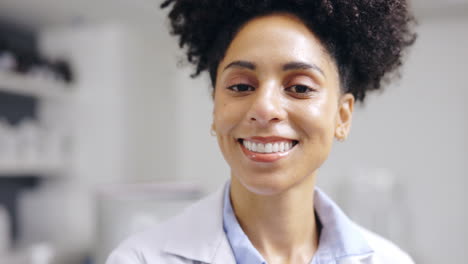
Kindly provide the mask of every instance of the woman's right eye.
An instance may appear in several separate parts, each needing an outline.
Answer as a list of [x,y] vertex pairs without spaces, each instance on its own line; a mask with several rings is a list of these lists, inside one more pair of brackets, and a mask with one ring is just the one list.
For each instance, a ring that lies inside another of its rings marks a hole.
[[254,91],[254,87],[250,86],[252,85],[242,84],[237,84],[235,85],[230,86],[226,89],[228,89],[234,92],[242,93]]

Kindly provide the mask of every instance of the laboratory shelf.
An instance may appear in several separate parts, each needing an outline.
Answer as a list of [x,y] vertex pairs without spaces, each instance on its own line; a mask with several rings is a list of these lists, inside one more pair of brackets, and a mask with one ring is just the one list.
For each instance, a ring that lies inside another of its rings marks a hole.
[[31,96],[39,98],[50,99],[54,99],[63,100],[68,98],[69,94],[69,88],[67,84],[62,82],[49,79],[42,78],[37,76],[30,76],[9,72],[4,72],[0,71],[0,91],[2,91],[25,96]]
[[15,177],[30,176],[32,175],[41,177],[42,176],[48,176],[59,175],[63,173],[65,166],[59,165],[44,165],[39,165],[0,165],[0,178],[5,177]]

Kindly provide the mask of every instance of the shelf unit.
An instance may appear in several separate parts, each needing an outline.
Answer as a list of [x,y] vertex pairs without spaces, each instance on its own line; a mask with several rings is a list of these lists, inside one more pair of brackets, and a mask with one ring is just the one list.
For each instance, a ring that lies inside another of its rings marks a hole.
[[64,172],[65,166],[59,165],[30,165],[0,164],[0,177],[4,177],[4,175],[8,175],[8,177],[20,177],[34,175],[42,176],[43,175],[58,175]]
[[49,99],[64,100],[68,98],[70,93],[69,88],[66,84],[61,82],[38,77],[32,76],[24,76],[20,74],[8,72],[0,72],[0,91],[4,91],[10,93],[26,96],[31,96],[39,98]]
[[[38,100],[40,107],[38,116],[43,117],[51,114],[51,112],[67,112],[62,108],[67,107],[71,94],[71,87],[67,84],[63,82],[34,76],[29,76],[16,73],[0,71],[0,91],[11,94],[22,96],[34,97]],[[65,164],[67,159],[65,157],[63,162],[48,162],[39,160],[33,164],[28,162],[0,162],[0,177],[19,177],[33,175],[40,176],[61,175],[68,166]],[[46,117],[49,121],[56,118]],[[44,120],[37,120],[40,123]]]

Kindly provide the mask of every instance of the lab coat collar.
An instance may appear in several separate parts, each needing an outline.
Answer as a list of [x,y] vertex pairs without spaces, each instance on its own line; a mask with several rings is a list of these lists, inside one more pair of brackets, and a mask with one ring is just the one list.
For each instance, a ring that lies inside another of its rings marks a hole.
[[[235,259],[231,248],[223,229],[223,207],[224,185],[211,195],[203,199],[187,209],[181,214],[173,219],[170,223],[170,229],[176,231],[167,240],[163,250],[167,253],[203,263],[218,264],[236,264]],[[342,211],[320,190],[316,189],[316,198],[321,199],[325,203],[316,204],[316,210],[321,211],[322,214],[339,214],[332,218],[321,219],[323,227],[322,232],[332,232],[339,236],[345,235],[348,239],[344,239],[341,247],[342,251],[337,256],[336,252],[333,257],[337,264],[364,264],[373,263],[373,250],[370,248],[360,232],[359,227],[346,217]],[[346,234],[340,233],[334,233],[338,230],[334,228],[328,229],[327,226],[332,227],[347,226]],[[327,221],[326,219],[334,219],[333,223]],[[329,241],[320,241],[320,243],[326,243]],[[186,219],[191,219],[190,223]],[[339,221],[335,222],[337,218]]]
[[[235,264],[235,260],[227,238],[222,227],[223,197],[223,186],[213,194],[203,199],[187,209],[180,215],[173,219],[170,224],[174,227],[172,230],[176,230],[167,241],[163,250],[167,253],[179,256],[188,259],[205,263],[220,264]],[[191,219],[190,223],[186,219]]]
[[371,258],[374,252],[363,235],[360,229],[352,220],[348,218],[340,208],[323,192],[319,188],[315,188],[314,206],[322,227],[319,244],[319,253],[323,254],[322,259],[336,260],[337,263],[366,263],[367,259]]

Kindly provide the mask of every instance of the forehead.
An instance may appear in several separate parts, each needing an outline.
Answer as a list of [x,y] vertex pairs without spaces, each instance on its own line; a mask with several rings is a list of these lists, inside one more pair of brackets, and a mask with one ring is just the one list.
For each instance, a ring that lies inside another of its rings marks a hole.
[[281,63],[292,61],[303,61],[325,66],[332,62],[331,56],[328,53],[318,37],[298,18],[290,14],[283,13],[267,15],[253,19],[246,23],[239,31],[230,44],[226,52],[226,55],[221,64],[225,65],[233,60],[243,59],[252,61],[253,60],[260,64],[264,63],[268,64]]

